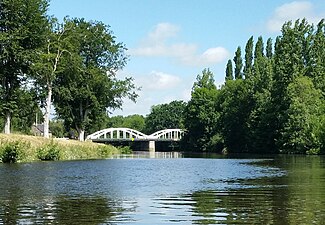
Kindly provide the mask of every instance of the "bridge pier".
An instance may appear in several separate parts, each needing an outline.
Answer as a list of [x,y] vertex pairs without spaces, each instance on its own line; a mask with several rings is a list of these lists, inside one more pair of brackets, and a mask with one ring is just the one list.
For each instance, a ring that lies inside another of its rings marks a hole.
[[155,141],[149,141],[149,147],[148,145],[149,149],[147,150],[152,151],[154,152],[155,150]]

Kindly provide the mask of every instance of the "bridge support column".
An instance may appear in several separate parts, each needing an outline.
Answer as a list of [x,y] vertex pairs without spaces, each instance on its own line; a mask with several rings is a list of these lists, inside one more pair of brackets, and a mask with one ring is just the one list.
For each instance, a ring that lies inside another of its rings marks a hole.
[[149,141],[149,151],[155,151],[155,141]]

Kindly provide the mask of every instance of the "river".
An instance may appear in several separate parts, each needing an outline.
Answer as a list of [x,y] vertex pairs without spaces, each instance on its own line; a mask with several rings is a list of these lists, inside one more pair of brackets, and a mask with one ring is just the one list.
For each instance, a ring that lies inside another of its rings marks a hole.
[[159,153],[153,154],[144,153],[127,156],[120,156],[104,160],[40,162],[17,164],[0,164],[0,224],[282,224],[325,224],[325,156],[297,156],[293,155],[279,156],[254,156],[250,155],[232,156],[210,155],[189,155],[178,153]]

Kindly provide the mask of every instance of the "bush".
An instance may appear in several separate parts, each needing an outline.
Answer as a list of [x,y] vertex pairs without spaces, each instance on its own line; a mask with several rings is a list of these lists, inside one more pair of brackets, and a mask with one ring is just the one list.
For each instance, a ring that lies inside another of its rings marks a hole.
[[60,158],[60,149],[58,146],[58,144],[51,141],[51,142],[37,149],[37,155],[38,159],[46,161],[50,161],[59,160]]
[[120,146],[122,147],[117,147],[121,154],[131,154],[132,153],[132,149],[128,146]]
[[15,141],[11,142],[6,142],[3,144],[1,144],[0,151],[0,160],[4,163],[15,163],[24,158],[24,150],[27,150],[25,149],[30,148],[30,144],[25,142],[18,141]]

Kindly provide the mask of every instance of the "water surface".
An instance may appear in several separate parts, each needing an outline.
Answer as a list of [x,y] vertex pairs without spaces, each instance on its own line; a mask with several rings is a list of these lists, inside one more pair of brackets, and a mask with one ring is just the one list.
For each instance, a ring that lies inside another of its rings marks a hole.
[[183,155],[176,153],[169,153],[145,154],[141,153],[130,156],[118,156],[113,159],[101,160],[79,161],[43,162],[20,164],[0,164],[0,224],[162,224],[298,224],[322,224],[325,219],[325,157],[303,156],[272,156],[265,157],[257,156],[223,157],[214,155],[204,158]]

